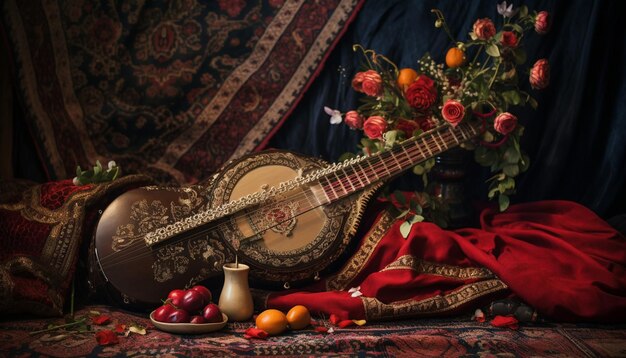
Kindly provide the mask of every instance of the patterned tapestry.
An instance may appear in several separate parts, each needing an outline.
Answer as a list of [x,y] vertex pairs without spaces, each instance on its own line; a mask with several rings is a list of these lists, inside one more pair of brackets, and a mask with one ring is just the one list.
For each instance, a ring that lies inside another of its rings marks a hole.
[[30,1],[6,0],[3,5],[3,26],[9,41],[27,119],[49,178],[58,179],[72,177],[77,164],[87,166],[97,161],[115,160],[127,173],[145,173],[162,183],[194,183],[210,175],[225,162],[262,147],[269,136],[288,115],[308,86],[331,49],[360,7],[360,0],[260,0],[256,1],[224,0],[205,2],[194,0],[155,1],[129,0],[115,2],[75,0],[52,0]]

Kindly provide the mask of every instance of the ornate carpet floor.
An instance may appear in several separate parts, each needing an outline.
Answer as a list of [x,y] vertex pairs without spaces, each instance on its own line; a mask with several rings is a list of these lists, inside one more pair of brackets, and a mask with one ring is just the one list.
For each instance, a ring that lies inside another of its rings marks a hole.
[[[626,357],[626,326],[557,324],[545,323],[521,326],[518,330],[492,327],[488,322],[482,323],[471,321],[469,317],[459,317],[452,319],[415,320],[381,323],[373,323],[345,328],[335,328],[333,333],[319,333],[312,328],[290,332],[264,340],[244,338],[244,330],[253,326],[252,322],[230,323],[221,331],[198,335],[175,335],[157,330],[145,315],[137,315],[103,306],[93,306],[77,311],[77,316],[89,316],[89,311],[96,311],[110,318],[108,323],[101,325],[90,324],[90,331],[84,332],[57,330],[35,334],[30,333],[46,328],[51,324],[62,324],[64,319],[29,319],[0,322],[0,356],[45,356],[66,357],[89,356],[128,356],[132,357],[155,356],[180,357],[248,355],[253,356],[291,356],[304,355],[327,356],[379,356],[383,357],[406,356],[445,356],[568,357]],[[118,343],[111,345],[99,345],[96,339],[96,332],[115,329],[118,324],[130,325],[137,324],[146,328],[146,335],[131,333],[127,336],[122,333],[117,333]],[[332,326],[328,321],[319,319],[318,325]]]

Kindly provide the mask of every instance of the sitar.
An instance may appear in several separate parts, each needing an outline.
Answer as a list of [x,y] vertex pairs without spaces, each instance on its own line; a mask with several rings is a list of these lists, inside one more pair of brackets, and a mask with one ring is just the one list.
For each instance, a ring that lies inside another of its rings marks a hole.
[[198,185],[178,187],[147,186],[131,190],[119,196],[102,212],[95,230],[91,253],[91,265],[105,281],[108,291],[129,307],[157,305],[173,289],[187,287],[221,275],[223,264],[237,260],[250,266],[251,286],[291,288],[320,279],[347,248],[356,231],[366,205],[373,194],[389,179],[422,162],[475,137],[480,132],[478,123],[464,123],[454,127],[445,125],[398,143],[389,149],[370,156],[359,156],[343,162],[330,165],[322,160],[284,151],[273,150],[250,154],[227,164],[206,182]]

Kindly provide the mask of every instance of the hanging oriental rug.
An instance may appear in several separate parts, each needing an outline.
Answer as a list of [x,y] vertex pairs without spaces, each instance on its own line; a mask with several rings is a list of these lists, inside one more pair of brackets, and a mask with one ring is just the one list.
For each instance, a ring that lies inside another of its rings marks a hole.
[[128,173],[148,174],[162,183],[182,184],[196,182],[210,175],[225,162],[261,147],[269,136],[288,115],[322,66],[325,59],[360,7],[361,0],[267,0],[252,2],[225,0],[202,2],[196,0],[99,2],[76,0],[21,1],[8,0],[3,3],[3,33],[10,46],[21,98],[27,110],[25,114],[49,179],[72,178],[77,163],[85,167],[99,161],[115,160]]

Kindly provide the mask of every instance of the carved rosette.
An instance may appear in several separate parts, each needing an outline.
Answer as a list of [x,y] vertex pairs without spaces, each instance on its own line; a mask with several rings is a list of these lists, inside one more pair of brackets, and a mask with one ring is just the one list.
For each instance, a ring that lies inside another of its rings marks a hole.
[[[323,221],[320,232],[314,237],[307,238],[308,243],[296,249],[280,252],[269,249],[255,240],[250,240],[250,243],[241,243],[239,254],[240,260],[249,264],[252,268],[250,275],[261,280],[278,283],[298,281],[311,278],[324,269],[340,255],[348,244],[354,232],[367,198],[371,195],[371,190],[336,202],[323,207]],[[285,166],[302,175],[328,166],[325,162],[318,159],[304,157],[289,152],[271,151],[257,154],[229,164],[220,173],[210,190],[209,202],[212,208],[229,202],[234,189],[239,181],[251,171],[264,166]],[[280,206],[270,203],[267,207],[259,209],[260,217],[251,226],[255,228],[269,227],[268,222],[298,209],[289,202],[277,200],[281,202]],[[243,236],[235,221],[232,220],[225,225],[221,233],[226,243],[236,250]],[[297,217],[293,220],[282,221],[282,224],[272,228],[273,232],[280,232],[288,236],[298,224]]]

